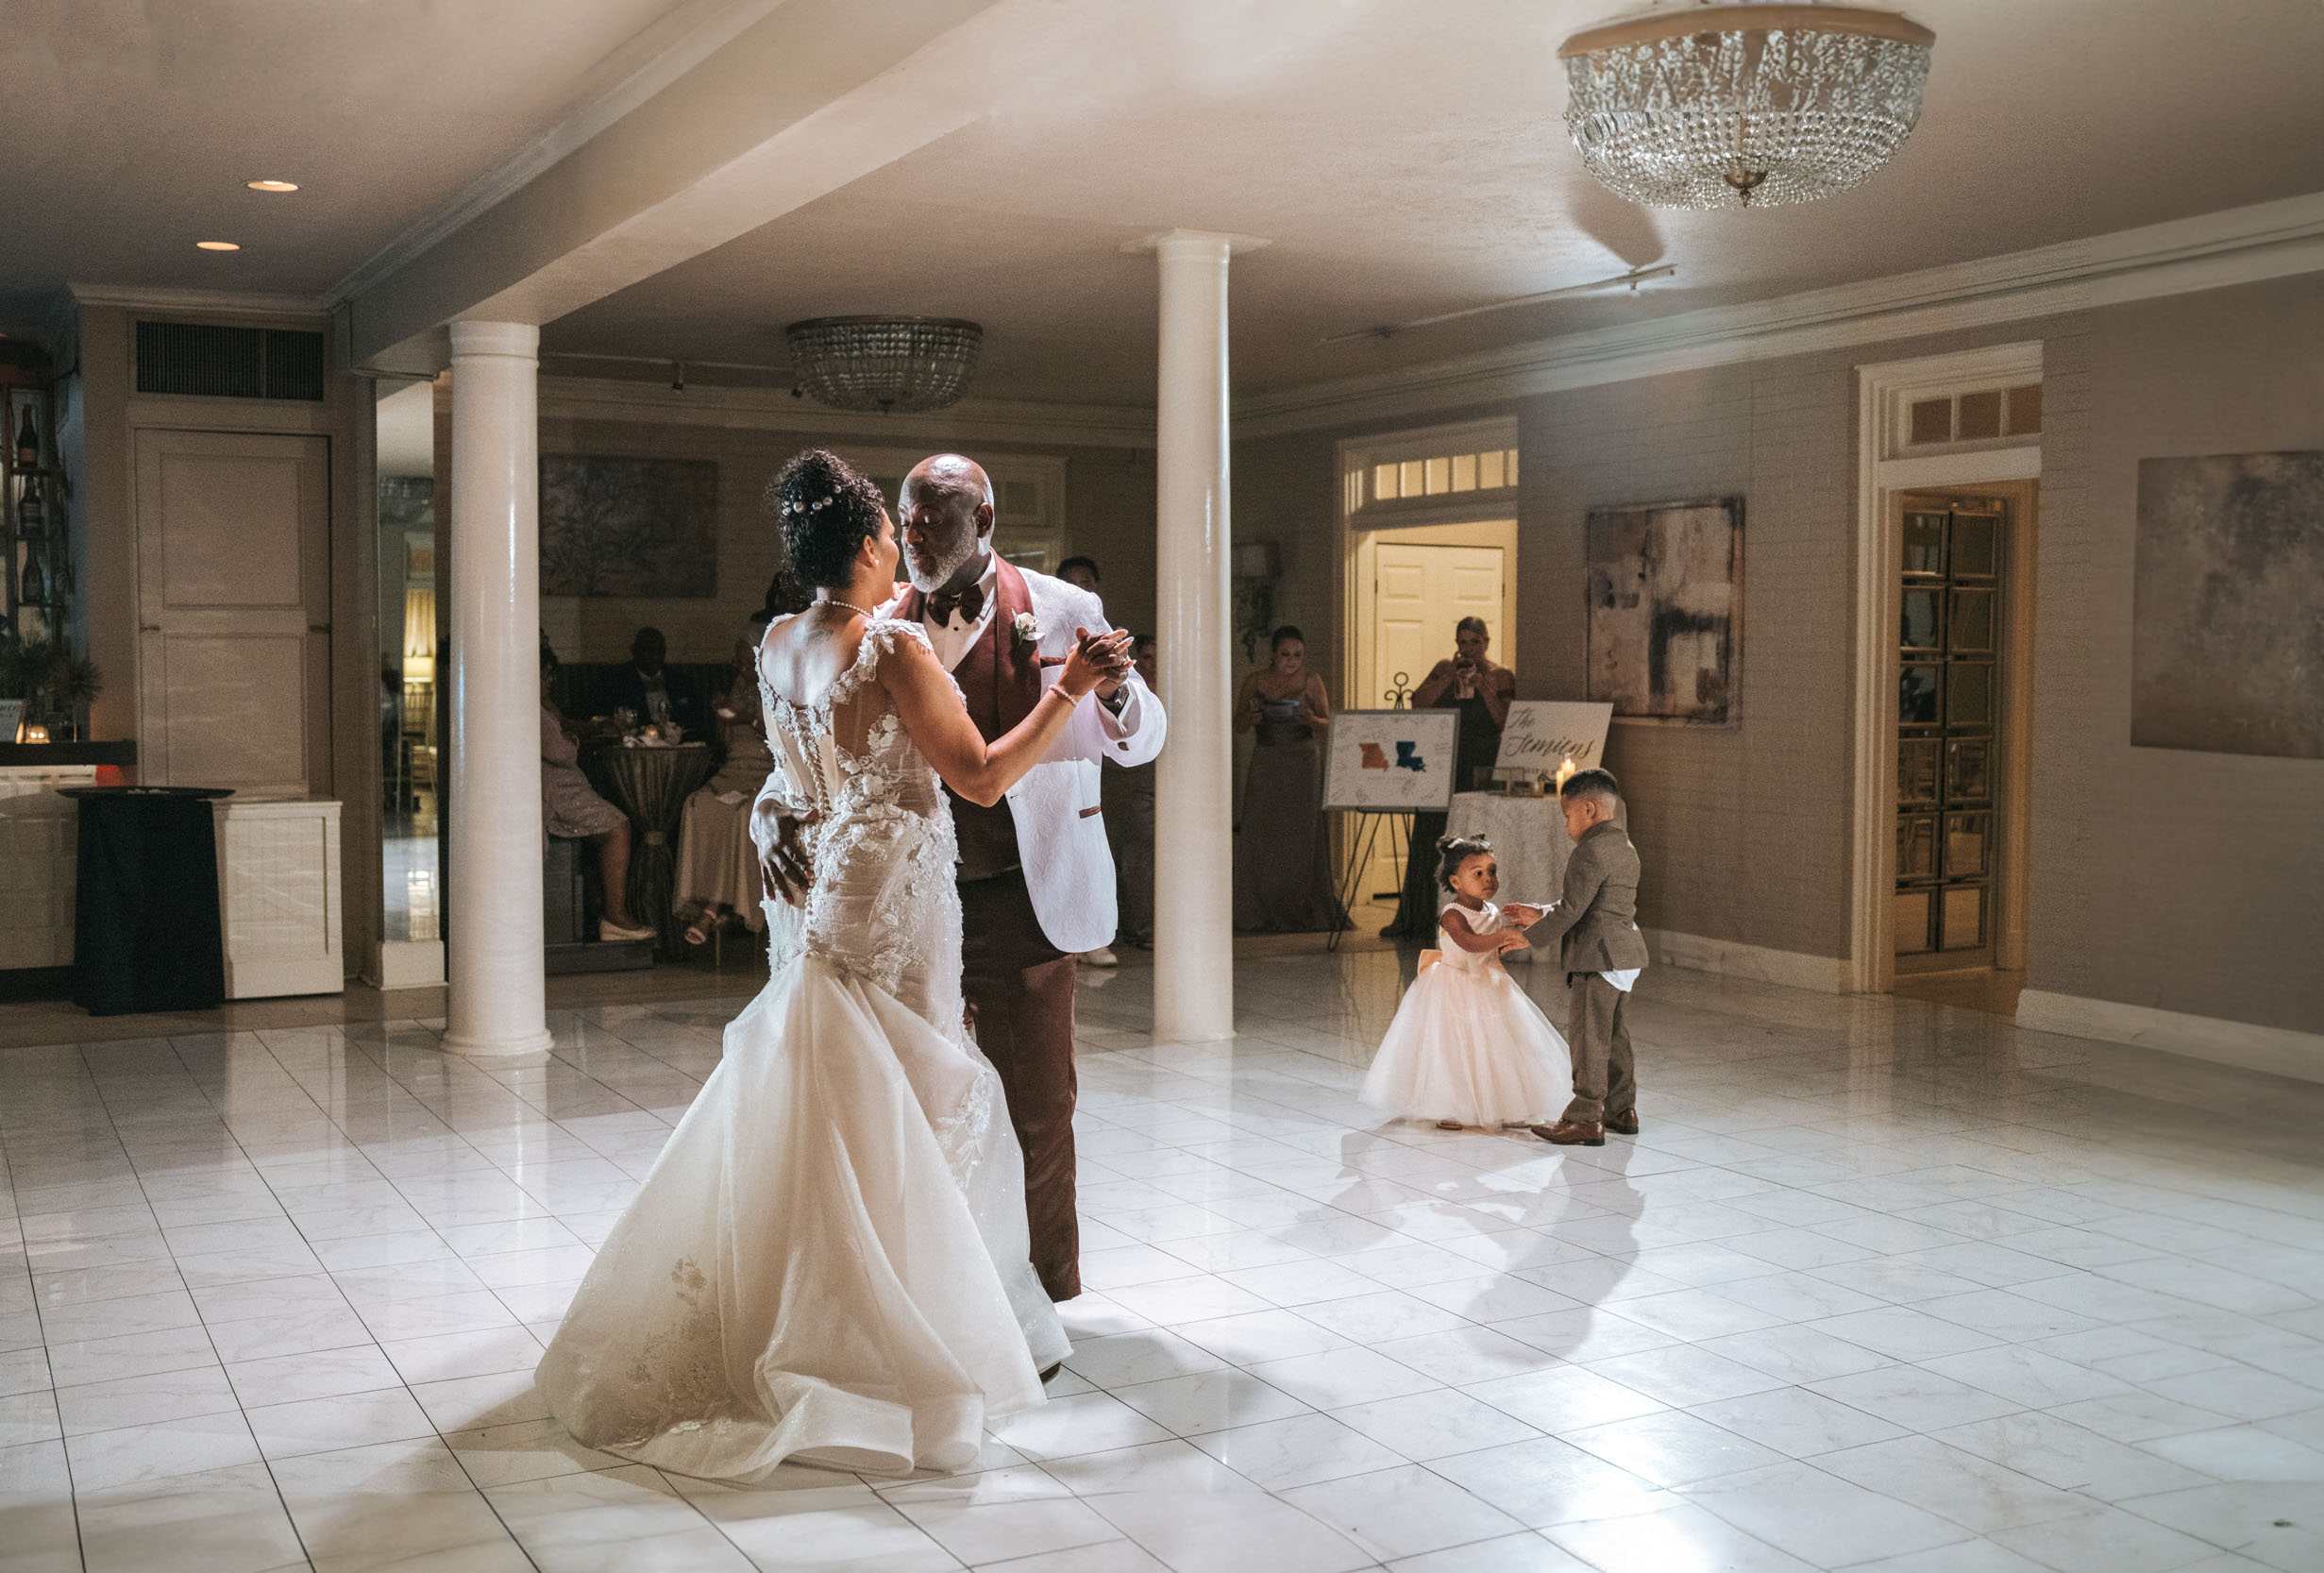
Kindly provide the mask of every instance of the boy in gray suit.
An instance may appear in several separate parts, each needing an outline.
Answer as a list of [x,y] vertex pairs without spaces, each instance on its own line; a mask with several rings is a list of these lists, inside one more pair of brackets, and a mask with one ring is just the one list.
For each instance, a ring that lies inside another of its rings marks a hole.
[[1561,897],[1526,934],[1536,946],[1558,939],[1569,987],[1568,1041],[1573,1060],[1574,1099],[1556,1125],[1531,1126],[1536,1135],[1558,1145],[1604,1146],[1607,1129],[1630,1136],[1638,1133],[1633,1053],[1623,1012],[1627,994],[1649,956],[1634,919],[1641,866],[1638,853],[1615,820],[1620,799],[1618,784],[1610,772],[1594,768],[1571,776],[1560,790],[1561,807],[1574,846],[1565,872]]

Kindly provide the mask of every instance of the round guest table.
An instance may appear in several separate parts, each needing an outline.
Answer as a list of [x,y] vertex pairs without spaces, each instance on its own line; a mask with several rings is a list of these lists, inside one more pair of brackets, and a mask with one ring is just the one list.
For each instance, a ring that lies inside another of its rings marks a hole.
[[[1500,902],[1549,906],[1558,900],[1571,844],[1558,798],[1465,792],[1453,795],[1448,819],[1448,835],[1481,835],[1491,843],[1500,877]],[[1557,953],[1537,946],[1508,954],[1507,960],[1539,961],[1546,954],[1554,965]]]
[[581,761],[584,770],[602,794],[631,818],[634,830],[628,871],[629,903],[633,916],[650,919],[659,935],[658,950],[665,956],[677,956],[681,937],[672,909],[677,841],[685,799],[714,775],[716,763],[707,743],[686,743],[673,746],[641,747],[604,745],[583,748]]

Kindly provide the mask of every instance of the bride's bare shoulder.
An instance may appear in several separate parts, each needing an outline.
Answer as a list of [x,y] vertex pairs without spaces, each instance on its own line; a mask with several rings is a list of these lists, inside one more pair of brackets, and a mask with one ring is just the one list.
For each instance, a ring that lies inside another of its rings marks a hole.
[[867,635],[878,642],[882,654],[877,676],[882,685],[893,691],[898,685],[917,685],[939,682],[946,678],[924,631],[918,624],[888,619],[876,626]]
[[776,698],[796,704],[816,704],[854,664],[859,652],[864,625],[861,617],[835,617],[812,610],[776,619],[769,627],[758,653],[759,669],[769,692]]

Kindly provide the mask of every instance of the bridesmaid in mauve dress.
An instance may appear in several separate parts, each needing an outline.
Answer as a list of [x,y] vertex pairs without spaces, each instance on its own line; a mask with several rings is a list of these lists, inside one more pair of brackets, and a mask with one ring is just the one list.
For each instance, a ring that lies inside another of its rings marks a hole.
[[1332,885],[1327,829],[1321,810],[1321,756],[1315,735],[1330,722],[1330,708],[1320,678],[1304,665],[1304,638],[1297,628],[1287,625],[1274,631],[1272,662],[1245,678],[1236,707],[1236,731],[1257,730],[1257,742],[1248,769],[1235,866],[1235,922],[1238,929],[1263,932],[1327,932],[1349,926]]

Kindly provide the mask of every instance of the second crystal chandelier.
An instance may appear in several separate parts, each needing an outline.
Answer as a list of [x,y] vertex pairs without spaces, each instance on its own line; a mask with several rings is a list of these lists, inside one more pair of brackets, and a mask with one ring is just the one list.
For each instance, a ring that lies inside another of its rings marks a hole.
[[1810,201],[1853,187],[1876,173],[1902,144],[1917,120],[1934,37],[1932,31],[1895,13],[1836,5],[1744,3],[1688,6],[1628,18],[1575,33],[1560,49],[1571,94],[1565,121],[1591,175],[1619,195],[1648,206],[1704,209],[1771,206]]

